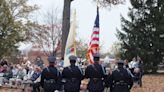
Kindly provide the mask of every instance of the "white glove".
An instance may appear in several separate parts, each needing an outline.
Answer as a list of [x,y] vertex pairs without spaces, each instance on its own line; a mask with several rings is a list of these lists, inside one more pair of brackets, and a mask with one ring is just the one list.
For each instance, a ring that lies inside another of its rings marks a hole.
[[55,90],[54,92],[59,92],[59,90]]

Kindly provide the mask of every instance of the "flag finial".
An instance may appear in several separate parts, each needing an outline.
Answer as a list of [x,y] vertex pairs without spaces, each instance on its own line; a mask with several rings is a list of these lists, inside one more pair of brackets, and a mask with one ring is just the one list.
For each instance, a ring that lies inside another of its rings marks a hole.
[[96,1],[97,7],[98,8],[99,8],[99,4],[100,4],[99,0]]

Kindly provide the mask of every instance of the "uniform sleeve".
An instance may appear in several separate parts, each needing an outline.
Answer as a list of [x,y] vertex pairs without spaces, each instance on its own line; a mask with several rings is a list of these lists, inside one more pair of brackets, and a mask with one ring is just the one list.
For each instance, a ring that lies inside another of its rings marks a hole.
[[133,78],[134,76],[129,69],[126,69],[127,75],[128,73],[127,81],[126,81],[128,85],[129,89],[131,89],[133,85]]
[[82,68],[77,67],[79,71],[79,76],[81,80],[84,79],[84,74],[82,70],[80,69]]
[[65,78],[66,76],[64,75],[66,75],[65,71],[66,73],[66,68],[64,68],[62,72],[62,77]]
[[44,68],[41,74],[41,82],[40,83],[42,87],[44,86],[44,82],[45,74],[45,70]]
[[63,73],[59,72],[59,70],[57,70],[58,74],[58,79],[62,79],[62,74]]
[[85,78],[89,78],[89,67],[87,67],[85,71],[85,75],[84,76]]
[[133,85],[133,79],[131,75],[130,74],[127,82],[129,86],[129,89],[131,89]]
[[58,81],[57,79],[59,86],[58,90],[62,90],[62,73],[58,71],[59,75],[58,76]]
[[110,92],[112,92],[113,86],[114,85],[113,82],[114,78],[113,80],[113,76],[114,70],[111,75],[109,76],[109,80],[108,84],[109,82]]
[[109,74],[107,75],[106,75],[105,79],[104,77],[105,87],[110,87],[110,81],[111,75]]
[[107,76],[105,67],[101,65],[102,69],[103,74],[102,72],[103,75],[103,78],[106,78]]

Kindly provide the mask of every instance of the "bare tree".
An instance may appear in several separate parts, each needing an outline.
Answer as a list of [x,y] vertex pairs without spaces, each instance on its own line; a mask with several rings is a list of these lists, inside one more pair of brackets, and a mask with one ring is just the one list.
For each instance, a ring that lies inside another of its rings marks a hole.
[[87,56],[88,44],[86,43],[87,42],[82,39],[80,37],[78,41],[76,41],[76,50],[77,56],[81,58],[86,58],[84,59],[88,58],[85,56]]
[[96,1],[100,6],[104,7],[108,7],[108,6],[121,4],[125,2],[125,0],[93,0]]
[[61,36],[62,32],[61,30],[62,26],[61,24],[61,20],[58,16],[57,9],[55,10],[51,10],[50,12],[48,11],[44,17],[41,17],[44,19],[43,24],[39,24],[37,23],[34,25],[33,26],[32,31],[28,34],[30,34],[30,41],[34,44],[38,45],[38,48],[40,48],[40,51],[44,51],[44,54],[48,55],[52,53],[55,54],[57,49],[60,44],[61,40]]
[[113,44],[110,51],[108,52],[113,52],[113,54],[116,58],[120,58],[121,56],[120,50],[121,48],[121,43],[120,42],[117,42],[113,43]]

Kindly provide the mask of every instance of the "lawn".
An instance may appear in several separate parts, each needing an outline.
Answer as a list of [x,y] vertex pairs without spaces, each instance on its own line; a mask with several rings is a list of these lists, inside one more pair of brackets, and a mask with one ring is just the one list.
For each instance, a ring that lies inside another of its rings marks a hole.
[[164,92],[164,75],[145,75],[143,78],[143,87],[141,88],[134,88],[130,91],[133,92]]
[[[131,92],[164,92],[164,75],[145,75],[143,78],[143,87],[141,88],[132,88]],[[0,87],[0,92],[19,92],[14,89],[2,88],[1,88]]]

